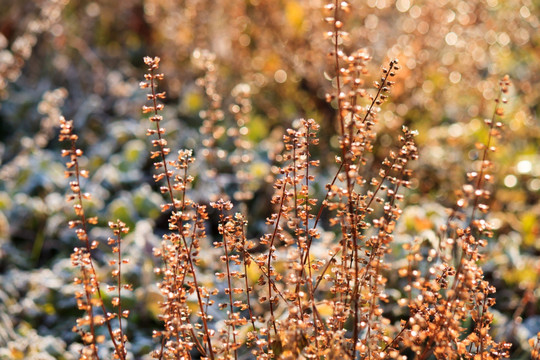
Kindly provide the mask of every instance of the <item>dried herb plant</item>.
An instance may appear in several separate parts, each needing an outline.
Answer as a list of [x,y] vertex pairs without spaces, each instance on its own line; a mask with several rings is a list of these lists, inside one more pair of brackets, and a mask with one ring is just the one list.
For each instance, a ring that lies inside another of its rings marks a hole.
[[[218,90],[215,57],[200,49],[194,54],[205,74],[198,80],[208,99],[209,109],[201,112],[202,155],[208,168],[204,174],[190,174],[195,159],[192,150],[179,150],[173,158],[163,123],[165,93],[157,89],[165,76],[159,72],[160,58],[144,57],[148,70],[140,87],[147,90],[148,104],[141,107],[151,124],[146,133],[151,139],[154,178],[164,199],[160,210],[168,217],[168,229],[154,253],[160,263],[153,272],[160,277],[159,289],[163,297],[160,307],[161,328],[152,334],[160,342],[152,356],[159,359],[408,359],[500,359],[508,356],[508,344],[495,341],[490,334],[494,288],[485,277],[481,266],[492,229],[484,215],[489,209],[493,142],[501,134],[504,98],[510,84],[508,77],[502,79],[493,117],[487,121],[488,139],[476,147],[483,153],[452,211],[445,226],[441,227],[438,247],[430,247],[426,252],[418,239],[403,246],[405,266],[390,263],[398,246],[395,231],[403,209],[404,191],[411,186],[413,163],[419,158],[415,131],[404,126],[394,145],[384,147],[382,161],[373,154],[380,125],[377,115],[383,102],[388,98],[400,65],[392,59],[372,87],[367,85],[370,56],[366,49],[347,50],[348,34],[343,28],[351,5],[346,1],[333,1],[324,6],[331,49],[329,56],[333,71],[332,88],[325,98],[335,109],[339,143],[336,153],[335,173],[321,194],[317,189],[322,177],[316,156],[320,126],[314,119],[298,119],[283,135],[281,153],[277,155],[266,233],[257,240],[248,235],[248,223],[253,220],[248,206],[253,194],[246,186],[249,179],[244,170],[251,159],[249,144],[243,141],[251,108],[249,87],[241,83],[232,93],[234,98],[228,114],[233,116],[236,128],[226,129],[223,97]],[[71,121],[62,120],[60,140],[70,143],[66,176],[75,179],[70,183],[77,219],[69,223],[84,245],[75,249],[71,259],[82,275],[75,281],[84,288],[76,295],[79,308],[86,313],[76,325],[85,345],[80,359],[99,358],[98,343],[104,341],[96,327],[106,324],[117,358],[127,358],[126,331],[122,318],[130,312],[121,305],[121,289],[131,290],[129,285],[122,285],[122,235],[129,231],[122,221],[108,223],[114,235],[108,240],[116,257],[111,263],[115,284],[108,288],[116,293],[112,301],[117,313],[106,311],[93,256],[99,244],[89,239],[88,227],[98,219],[87,217],[83,200],[91,197],[81,190],[80,178],[89,174],[78,166],[82,151],[76,147]],[[220,169],[216,161],[228,159],[240,178],[232,198],[223,187],[198,203],[189,196],[196,177],[217,178]],[[400,279],[407,284],[402,290],[386,288],[395,269]],[[236,148],[232,155],[220,147],[220,140],[230,135]],[[533,356],[538,357],[538,342],[533,342]],[[218,229],[210,235],[213,216]],[[112,319],[118,318],[118,328],[113,329]]]
[[[492,163],[489,159],[489,153],[494,152],[493,139],[501,134],[502,123],[495,120],[504,114],[500,103],[506,103],[506,99],[502,96],[508,92],[509,78],[505,76],[500,83],[500,91],[492,118],[485,121],[488,127],[488,138],[485,144],[478,144],[477,148],[483,150],[478,170],[467,174],[471,184],[464,185],[455,208],[450,214],[447,225],[442,226],[439,248],[430,250],[431,267],[428,275],[419,276],[419,272],[410,268],[401,270],[402,275],[410,275],[409,291],[416,291],[418,296],[407,303],[411,313],[411,318],[404,322],[401,337],[404,343],[416,352],[418,359],[426,359],[433,354],[437,359],[500,359],[508,356],[509,344],[494,341],[488,332],[494,316],[488,310],[496,303],[492,296],[496,289],[485,279],[482,269],[478,263],[485,256],[479,251],[487,245],[486,238],[491,236],[491,227],[486,220],[477,216],[478,212],[487,213],[490,192],[485,185],[494,179],[489,173]],[[464,326],[467,320],[472,320],[473,324],[470,330]]]
[[[69,148],[62,151],[62,156],[70,158],[66,164],[65,177],[73,179],[69,182],[71,193],[67,195],[67,202],[73,202],[73,208],[78,219],[69,222],[69,227],[75,229],[78,238],[82,243],[80,247],[75,247],[71,256],[72,265],[79,270],[80,274],[73,280],[76,285],[82,286],[82,290],[76,292],[75,296],[78,309],[84,311],[84,315],[77,320],[77,325],[72,329],[80,334],[85,346],[80,352],[80,359],[99,359],[98,344],[105,340],[105,336],[98,334],[97,327],[105,324],[114,348],[114,358],[125,359],[128,353],[125,346],[126,338],[122,326],[122,317],[126,317],[130,314],[128,310],[121,311],[121,288],[130,289],[129,285],[122,285],[121,278],[121,264],[127,261],[122,259],[120,244],[122,240],[121,235],[127,233],[129,229],[120,221],[110,224],[116,238],[109,240],[109,244],[114,245],[113,250],[118,256],[118,260],[112,261],[111,265],[118,265],[112,274],[116,281],[116,286],[110,286],[109,290],[118,290],[118,296],[113,298],[112,305],[118,308],[118,313],[111,313],[106,309],[100,281],[97,275],[95,261],[92,254],[96,251],[99,244],[98,240],[90,240],[89,227],[98,223],[97,217],[88,217],[84,201],[91,200],[91,194],[82,191],[81,178],[89,178],[89,172],[81,167],[79,161],[84,152],[77,147],[78,136],[73,131],[73,121],[67,121],[61,116],[60,121],[61,127],[59,141],[68,143]],[[117,317],[119,322],[119,328],[114,330],[111,320]]]
[[[154,333],[163,337],[162,349],[155,354],[157,357],[174,358],[188,355],[195,346],[202,354],[214,359],[211,331],[208,324],[210,319],[207,314],[205,305],[209,302],[210,291],[198,283],[196,266],[200,240],[205,236],[203,221],[207,218],[206,208],[194,203],[186,198],[186,190],[193,178],[187,174],[188,166],[193,160],[190,151],[179,151],[177,160],[168,161],[167,156],[171,153],[164,136],[165,130],[160,124],[162,117],[159,113],[163,108],[163,104],[159,101],[165,98],[165,92],[157,92],[157,82],[163,79],[163,74],[157,73],[160,59],[147,57],[144,60],[149,72],[145,76],[146,81],[141,83],[141,88],[148,88],[151,92],[146,96],[152,105],[143,107],[143,113],[151,113],[150,121],[155,125],[155,129],[150,128],[146,131],[148,136],[157,136],[151,143],[156,150],[151,152],[151,157],[156,160],[153,165],[158,172],[153,178],[157,182],[163,181],[166,185],[160,187],[160,191],[168,197],[167,202],[160,207],[163,212],[171,211],[169,222],[170,234],[164,235],[161,249],[156,250],[156,255],[163,258],[163,268],[155,270],[164,275],[160,288],[166,300],[161,304],[163,311],[164,330]],[[202,343],[195,332],[198,327],[191,324],[190,316],[191,312],[187,304],[187,295],[196,293],[198,308],[197,314],[203,325]]]

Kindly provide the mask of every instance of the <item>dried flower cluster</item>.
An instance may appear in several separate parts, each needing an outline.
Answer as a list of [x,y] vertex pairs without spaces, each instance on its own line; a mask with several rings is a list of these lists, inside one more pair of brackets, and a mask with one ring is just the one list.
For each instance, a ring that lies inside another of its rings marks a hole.
[[[506,99],[501,95],[508,93],[509,81],[507,76],[500,81],[500,92],[492,118],[485,121],[489,128],[486,144],[478,144],[477,148],[481,149],[483,154],[479,163],[479,170],[466,174],[472,183],[464,185],[456,205],[449,217],[447,224],[441,227],[441,236],[439,248],[430,250],[428,261],[432,264],[427,275],[421,275],[413,264],[400,270],[401,275],[410,277],[408,290],[419,294],[408,302],[411,316],[408,320],[403,322],[402,341],[417,353],[419,359],[426,359],[433,353],[436,358],[455,359],[500,359],[508,356],[509,344],[495,342],[489,332],[493,317],[489,310],[495,303],[493,296],[495,289],[484,277],[482,269],[478,263],[483,257],[480,250],[487,245],[487,237],[491,237],[491,226],[486,220],[477,216],[478,211],[485,214],[488,210],[489,190],[484,186],[493,180],[488,171],[492,165],[488,153],[496,151],[491,141],[495,137],[500,136],[502,124],[495,119],[504,113],[499,103],[506,103]],[[416,255],[409,260],[415,264],[422,260],[422,255]],[[464,324],[469,318],[473,323],[472,329],[464,328]]]
[[[158,101],[165,98],[165,92],[157,93],[157,82],[163,79],[163,74],[156,73],[160,59],[145,57],[145,63],[150,71],[145,76],[146,82],[141,83],[141,88],[149,88],[150,92],[147,96],[152,105],[143,107],[143,113],[151,113],[150,121],[155,125],[155,129],[147,129],[147,136],[158,136],[151,143],[156,150],[151,152],[151,157],[155,159],[154,166],[157,172],[154,176],[155,182],[162,182],[166,185],[160,187],[160,191],[167,196],[168,202],[162,205],[162,212],[171,211],[169,226],[171,233],[164,235],[161,249],[156,249],[155,254],[163,259],[163,267],[155,270],[164,276],[160,288],[166,300],[162,304],[164,331],[155,331],[155,336],[162,336],[162,348],[154,355],[158,357],[173,358],[189,356],[190,351],[196,347],[200,353],[213,359],[212,332],[208,324],[211,319],[206,313],[206,307],[210,305],[210,290],[198,283],[196,270],[197,256],[200,250],[200,240],[205,237],[204,221],[207,217],[206,208],[187,199],[186,190],[193,178],[187,174],[189,164],[194,161],[190,150],[179,151],[177,160],[167,161],[167,155],[171,154],[164,136],[166,130],[159,125],[163,117],[158,113],[163,109],[163,104]],[[188,305],[188,296],[195,293],[199,310],[195,313],[203,324],[192,324],[191,311]],[[201,343],[199,336],[203,338]]]
[[[160,58],[144,57],[148,70],[140,87],[147,90],[148,104],[141,107],[151,124],[145,133],[151,138],[154,179],[165,199],[160,209],[168,218],[168,229],[153,253],[161,263],[153,270],[160,278],[159,289],[162,295],[159,318],[164,325],[152,335],[160,341],[152,356],[159,359],[338,359],[444,359],[500,359],[508,356],[508,344],[495,341],[490,334],[494,288],[485,277],[480,262],[492,228],[483,215],[489,210],[493,141],[501,134],[504,97],[510,84],[508,77],[502,79],[493,117],[487,120],[488,140],[476,147],[483,152],[446,223],[440,230],[439,246],[425,250],[418,239],[402,247],[407,256],[397,269],[390,261],[396,248],[395,230],[403,211],[400,204],[404,199],[403,190],[411,187],[412,163],[419,158],[414,132],[404,125],[395,146],[389,146],[381,162],[373,153],[379,127],[377,115],[383,102],[388,98],[399,64],[392,59],[372,88],[366,85],[370,56],[364,48],[348,52],[344,45],[349,35],[344,29],[345,15],[351,7],[348,1],[333,1],[324,7],[332,49],[329,55],[333,67],[332,90],[325,97],[336,109],[336,122],[339,134],[335,173],[319,198],[319,161],[313,156],[319,144],[320,125],[313,119],[299,119],[282,137],[283,150],[276,158],[274,190],[266,223],[268,231],[256,241],[248,235],[250,189],[245,168],[251,160],[250,147],[241,137],[247,135],[250,89],[244,84],[235,87],[229,113],[234,117],[236,128],[226,128],[222,97],[218,91],[216,66],[212,55],[198,49],[195,57],[206,74],[198,81],[209,101],[209,110],[201,112],[202,154],[209,169],[204,175],[214,180],[219,174],[218,161],[229,160],[239,177],[231,198],[223,187],[200,203],[190,198],[190,188],[196,179],[189,171],[195,160],[192,150],[179,150],[174,159],[162,124],[165,94],[157,88],[165,76],[159,72]],[[127,358],[125,326],[121,320],[130,312],[121,305],[121,289],[130,290],[130,286],[122,285],[122,235],[129,231],[122,221],[108,223],[114,236],[108,240],[116,257],[111,263],[115,284],[108,287],[117,294],[111,299],[117,313],[106,311],[93,257],[99,243],[90,240],[87,227],[98,220],[86,216],[83,200],[91,197],[81,191],[80,178],[89,174],[78,167],[82,151],[76,147],[71,123],[62,119],[60,141],[69,141],[71,148],[62,153],[70,159],[66,176],[72,178],[70,196],[78,219],[69,223],[84,245],[76,248],[72,256],[73,265],[80,269],[81,278],[76,280],[84,289],[76,295],[79,307],[85,314],[76,325],[85,345],[80,359],[100,358],[97,344],[103,341],[96,327],[106,324],[117,358]],[[404,289],[386,289],[390,276],[399,276]],[[233,139],[235,150],[230,154],[219,145],[227,136]],[[211,234],[213,216],[218,228]],[[118,318],[118,327],[113,330],[112,319]]]
[[[80,167],[80,160],[84,152],[75,145],[79,137],[73,133],[73,121],[67,121],[61,116],[60,121],[61,128],[59,138],[60,142],[67,142],[70,147],[62,152],[62,156],[70,158],[66,164],[65,178],[71,178],[70,185],[71,193],[67,195],[67,201],[72,202],[77,219],[69,222],[69,227],[74,229],[81,243],[81,247],[75,247],[71,257],[72,265],[80,270],[80,274],[73,282],[83,288],[75,294],[78,308],[84,312],[83,317],[79,318],[73,330],[79,333],[85,345],[80,354],[80,359],[99,359],[98,350],[98,343],[104,342],[106,336],[98,335],[97,327],[105,325],[112,341],[114,349],[114,355],[116,359],[125,359],[127,354],[125,343],[126,339],[122,327],[122,317],[126,317],[130,314],[128,310],[122,310],[121,303],[121,289],[131,290],[130,285],[122,285],[121,278],[121,264],[128,261],[121,258],[121,235],[129,231],[121,221],[108,224],[116,237],[109,239],[109,244],[113,246],[113,253],[117,253],[117,260],[111,261],[111,265],[115,265],[112,275],[116,282],[116,286],[108,286],[109,291],[117,290],[117,296],[112,298],[112,306],[118,308],[118,312],[111,312],[106,309],[104,302],[104,296],[97,274],[92,253],[98,248],[99,241],[90,239],[89,226],[98,224],[98,217],[88,217],[85,208],[84,201],[91,200],[91,195],[81,190],[81,178],[88,178],[90,172]],[[118,317],[119,329],[114,329],[110,321]]]

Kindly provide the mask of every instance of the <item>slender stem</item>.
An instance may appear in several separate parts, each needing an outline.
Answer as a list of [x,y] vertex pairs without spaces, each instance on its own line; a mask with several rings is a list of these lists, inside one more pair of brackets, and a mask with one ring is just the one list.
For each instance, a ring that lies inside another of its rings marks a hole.
[[[234,316],[233,301],[232,294],[233,288],[232,290],[231,275],[229,261],[229,255],[227,243],[227,238],[225,234],[225,229],[222,230],[224,231],[223,235],[223,242],[226,262],[226,266],[228,287],[228,293],[230,310],[229,319],[231,323],[228,327],[232,328],[233,345],[234,349],[234,356],[236,360],[238,357],[236,346],[235,321]],[[224,218],[223,214],[219,215],[222,219],[221,223],[223,228],[224,228],[223,218]],[[229,341],[228,337],[226,345],[227,347],[227,351],[229,351]]]
[[[166,159],[166,152],[164,148],[164,142],[161,135],[160,122],[160,117],[158,113],[158,109],[154,71],[153,67],[150,68],[151,76],[151,80],[150,82],[155,120],[158,137],[158,143],[162,160],[169,196],[170,196],[172,205],[175,210],[179,210],[178,205],[175,200],[171,182],[171,173],[168,171]],[[191,254],[185,238],[180,227],[178,225],[177,230],[187,255],[190,271],[193,277],[194,286],[198,301],[198,303],[201,313],[201,317],[206,335],[206,341],[208,345],[210,358],[213,360],[214,358],[213,350],[211,342],[211,338],[207,321],[207,317],[204,308],[197,279],[195,268]],[[175,276],[174,282],[176,286],[177,280]]]
[[[269,302],[271,317],[271,323],[274,329],[275,334],[277,335],[277,328],[275,322],[273,303],[272,294],[272,286],[274,282],[270,281],[272,275],[271,264],[274,244],[283,210],[283,206],[285,198],[286,186],[289,178],[288,173],[282,184],[282,191],[278,213],[277,219],[275,221],[275,225],[274,229],[269,245],[269,253],[267,262],[268,276],[269,280],[268,285],[269,298]],[[268,342],[270,346],[270,330],[269,328],[268,337]]]
[[[300,235],[297,230],[298,225],[295,221],[299,218],[298,213],[298,201],[297,186],[296,157],[297,159],[296,149],[298,142],[297,133],[295,133],[292,140],[293,142],[293,152],[292,156],[293,164],[293,185],[294,200],[295,222],[295,230],[297,234],[297,238],[298,242],[297,246],[300,253],[300,259],[303,260],[303,249],[301,244],[298,238]],[[303,312],[299,289],[301,285],[302,279],[302,275],[303,271],[299,270],[299,275],[297,281],[295,294],[296,294],[299,315],[299,319],[302,319]]]
[[[91,304],[91,294],[87,291],[85,290],[86,301],[87,305],[87,312],[89,313],[90,321],[90,331],[92,335],[92,342],[90,345],[94,353],[94,356],[99,360],[99,356],[97,351],[96,340],[95,328],[94,321],[93,308]],[[84,286],[86,287],[86,282],[89,281],[87,275],[84,264],[82,267],[83,281]]]
[[[369,106],[367,111],[364,116],[361,123],[365,124],[369,116],[373,116],[373,109],[379,99],[383,88],[388,82],[388,78],[395,66],[395,62],[391,61],[389,65],[389,69],[382,80],[382,81],[375,96],[372,100]],[[323,210],[327,206],[330,192],[332,187],[335,183],[344,166],[343,162],[341,162],[332,180],[328,185],[326,194],[322,202],[316,217],[312,228],[315,229],[321,219]],[[308,242],[307,247],[309,252],[312,241],[312,237],[308,235]],[[356,136],[360,133],[360,129],[357,129]],[[307,259],[306,260],[305,256],[303,261],[304,265]]]
[[120,339],[121,349],[124,354],[125,352],[125,342],[123,329],[122,322],[122,315],[121,292],[121,279],[122,271],[121,273],[122,268],[121,249],[121,238],[120,233],[117,235],[118,255],[117,259],[118,263],[118,275],[117,279],[118,295],[119,300],[118,305],[118,317],[119,321]]
[[[77,185],[79,188],[77,192],[77,196],[80,209],[81,226],[84,233],[84,239],[86,250],[88,254],[88,262],[90,266],[91,275],[89,281],[92,281],[92,277],[94,280],[97,293],[100,300],[101,307],[107,328],[115,349],[119,355],[120,359],[124,360],[125,358],[123,351],[121,353],[119,346],[114,337],[112,327],[110,323],[110,319],[108,317],[108,312],[105,307],[96,271],[93,262],[91,251],[91,246],[87,229],[87,221],[84,209],[83,198],[80,189],[80,171],[78,159],[76,155],[77,150],[76,147],[75,140],[71,140],[71,153],[75,155],[73,161],[75,164],[75,174]],[[90,325],[93,337],[94,345],[96,340],[93,317],[93,307],[90,301],[88,304],[89,308],[90,318]],[[94,346],[94,351],[97,358],[99,359],[97,353],[96,346]]]

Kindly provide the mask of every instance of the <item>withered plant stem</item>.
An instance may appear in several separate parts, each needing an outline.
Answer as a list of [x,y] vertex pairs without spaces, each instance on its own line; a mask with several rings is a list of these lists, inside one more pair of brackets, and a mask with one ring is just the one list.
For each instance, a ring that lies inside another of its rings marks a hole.
[[[161,133],[157,99],[157,94],[155,82],[155,67],[149,66],[151,76],[150,83],[153,105],[153,109],[156,120],[156,131],[158,136],[160,152],[164,169],[165,176],[167,184],[168,192],[172,205],[175,210],[179,210],[173,191],[171,184],[171,174],[167,167],[167,162]],[[211,341],[211,338],[207,321],[207,316],[205,312],[195,269],[189,247],[182,231],[181,223],[177,228],[178,232],[187,255],[190,271],[193,277],[194,286],[198,301],[199,308],[201,312],[201,317],[206,335],[206,341],[208,345],[208,354],[212,360],[214,359],[214,354]],[[176,276],[175,275],[173,289],[177,290],[178,286]]]

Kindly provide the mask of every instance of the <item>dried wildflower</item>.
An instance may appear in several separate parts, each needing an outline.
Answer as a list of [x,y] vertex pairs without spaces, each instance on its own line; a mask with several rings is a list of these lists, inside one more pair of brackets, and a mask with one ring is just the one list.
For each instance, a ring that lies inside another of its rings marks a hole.
[[[494,287],[485,280],[480,264],[492,228],[482,215],[489,210],[492,139],[500,133],[502,125],[494,120],[504,112],[498,104],[492,119],[485,122],[490,127],[488,143],[478,145],[482,158],[468,175],[469,183],[465,185],[447,223],[443,228],[439,247],[427,249],[421,237],[402,247],[406,254],[400,263],[395,265],[397,275],[404,284],[402,298],[395,299],[387,285],[395,276],[389,255],[395,247],[395,231],[402,213],[403,191],[411,186],[411,163],[417,159],[416,132],[404,126],[395,146],[387,146],[380,162],[372,153],[376,145],[377,112],[390,93],[399,64],[392,59],[373,86],[365,83],[370,55],[365,49],[347,51],[350,36],[345,30],[345,15],[352,10],[348,1],[333,1],[325,6],[332,50],[334,92],[326,96],[335,105],[339,142],[336,173],[325,189],[323,201],[318,200],[319,162],[311,155],[318,141],[319,125],[313,120],[298,120],[282,137],[283,150],[276,158],[272,214],[265,220],[270,230],[257,241],[247,238],[248,201],[236,214],[231,199],[207,194],[200,204],[189,197],[194,178],[190,173],[194,159],[192,150],[170,151],[162,116],[164,92],[158,92],[160,58],[144,58],[149,70],[140,86],[147,89],[149,104],[142,108],[153,124],[147,131],[153,148],[149,155],[154,162],[154,179],[165,198],[160,210],[168,216],[168,229],[154,253],[162,262],[154,271],[160,276],[162,330],[153,332],[162,342],[152,356],[162,359],[189,359],[193,357],[224,359],[255,357],[259,359],[404,359],[413,352],[417,359],[498,359],[507,355],[509,345],[495,342],[490,335]],[[247,136],[250,106],[248,86],[239,85],[232,93],[234,99],[230,104],[218,93],[215,55],[198,49],[193,56],[205,73],[198,83],[203,87],[210,107],[201,113],[202,154],[205,159],[210,179],[217,179],[221,169],[218,163],[229,161],[235,175],[233,201],[242,202],[251,197],[243,167],[251,161],[250,144],[241,137]],[[75,252],[74,261],[82,270],[81,284],[88,284],[89,290],[77,294],[78,304],[87,314],[77,322],[87,346],[81,354],[89,358],[96,356],[99,339],[93,328],[117,316],[120,327],[111,334],[120,351],[117,356],[126,356],[122,319],[124,313],[121,296],[121,234],[128,230],[122,222],[109,223],[114,235],[109,241],[118,257],[112,261],[115,294],[111,304],[118,309],[116,314],[94,314],[91,308],[103,306],[97,297],[85,300],[100,290],[90,257],[97,244],[89,240],[84,224],[85,211],[81,199],[74,208],[82,219],[71,223],[85,246]],[[68,176],[85,173],[73,159],[68,165]],[[70,183],[74,200],[80,199],[81,190],[78,178]],[[226,125],[225,105],[236,122],[236,127]],[[395,302],[400,306],[398,316],[385,304]],[[501,85],[501,93],[506,93],[508,82],[506,78]],[[66,155],[82,156],[76,149]],[[234,150],[223,145],[234,144]]]
[[112,306],[117,308],[116,314],[115,314],[118,319],[118,330],[114,332],[114,335],[119,344],[123,354],[120,358],[125,358],[127,355],[127,351],[125,345],[127,340],[122,323],[122,318],[127,318],[130,311],[122,308],[122,290],[127,291],[132,290],[131,285],[127,284],[122,284],[122,264],[129,264],[129,259],[122,258],[122,250],[121,246],[122,240],[122,234],[127,234],[129,230],[125,223],[119,220],[115,222],[109,222],[109,227],[115,236],[108,239],[108,243],[112,248],[113,254],[116,254],[116,259],[110,261],[110,266],[117,266],[112,272],[112,278],[116,280],[116,286],[108,286],[109,291],[116,291],[116,296],[111,299]]
[[[73,202],[73,208],[78,219],[69,222],[69,227],[74,228],[78,239],[82,242],[82,247],[75,247],[71,257],[72,265],[80,269],[82,278],[75,278],[74,283],[83,287],[83,291],[75,294],[78,309],[85,311],[85,315],[77,320],[77,326],[73,329],[80,334],[85,345],[85,349],[81,353],[81,359],[99,359],[97,343],[103,342],[103,337],[97,336],[96,328],[105,323],[114,347],[115,358],[125,359],[127,354],[125,346],[126,338],[123,332],[121,319],[119,321],[120,327],[119,331],[113,330],[110,320],[116,316],[106,310],[92,255],[92,250],[96,249],[98,245],[97,240],[90,240],[88,232],[88,226],[97,224],[97,217],[87,217],[83,200],[90,200],[92,196],[88,193],[83,193],[81,187],[81,178],[89,176],[88,171],[80,168],[79,161],[84,152],[76,147],[78,137],[73,131],[73,122],[60,117],[60,129],[59,141],[68,143],[70,147],[62,152],[62,157],[69,157],[66,166],[65,177],[74,179],[69,182],[71,193],[67,197],[67,202]],[[117,274],[118,287],[120,288],[120,270]],[[102,315],[95,314],[96,309],[102,310]],[[118,300],[119,313],[120,315],[120,300]],[[118,247],[118,257],[121,251]],[[122,232],[126,229],[122,226]],[[116,241],[120,242],[119,236]]]
[[[200,240],[205,237],[204,222],[207,218],[206,208],[186,198],[187,185],[194,180],[187,172],[189,164],[194,161],[190,150],[180,150],[176,161],[167,161],[170,150],[164,137],[166,131],[161,125],[163,104],[159,102],[165,98],[165,92],[157,92],[158,81],[164,78],[163,74],[158,73],[160,58],[145,57],[144,61],[148,68],[148,72],[145,76],[145,81],[140,84],[141,88],[150,88],[150,93],[146,96],[152,105],[142,107],[143,113],[151,113],[149,120],[155,124],[155,129],[147,129],[147,136],[158,136],[151,142],[156,151],[151,151],[151,158],[155,159],[154,166],[157,172],[154,176],[155,182],[165,181],[165,186],[161,186],[159,190],[169,198],[161,207],[162,212],[171,211],[169,222],[170,233],[163,236],[162,248],[154,252],[162,258],[164,266],[155,270],[164,276],[159,288],[165,299],[162,304],[162,313],[161,318],[164,323],[164,330],[155,334],[163,338],[161,349],[153,355],[158,357],[173,358],[180,356],[190,357],[190,351],[195,347],[203,355],[214,360],[214,351],[211,332],[208,325],[209,317],[206,310],[209,302],[208,298],[211,291],[200,285],[197,278],[196,265],[196,255],[200,250]],[[195,331],[195,327],[190,321],[191,311],[186,300],[191,293],[196,293],[199,310],[196,314],[202,321],[204,332],[200,337]],[[177,191],[182,198],[176,198]],[[207,348],[201,344],[207,343]]]
[[[429,273],[435,277],[416,278],[418,295],[409,305],[411,316],[401,331],[407,335],[402,338],[403,343],[420,354],[418,359],[425,359],[432,355],[439,359],[473,358],[478,359],[500,359],[508,356],[508,344],[495,342],[488,332],[494,316],[488,310],[496,303],[492,296],[496,289],[486,281],[482,270],[478,263],[482,258],[480,251],[488,242],[484,238],[491,235],[491,226],[483,219],[477,217],[477,209],[484,213],[489,207],[483,202],[489,199],[489,193],[484,186],[492,179],[488,172],[491,165],[489,154],[493,137],[499,134],[501,123],[495,123],[496,116],[501,113],[499,104],[510,83],[506,76],[500,83],[501,90],[492,119],[485,121],[489,128],[487,143],[478,147],[483,150],[479,171],[468,173],[468,178],[474,183],[465,185],[462,192],[463,197],[458,199],[456,210],[453,210],[444,231],[441,248],[442,252],[435,256],[436,260]],[[473,330],[464,338],[465,330],[462,326],[466,319],[471,319],[474,325]],[[461,225],[452,221],[467,218],[463,215],[469,203],[471,210],[469,221]],[[456,267],[447,262],[453,258],[452,254],[457,254]]]

